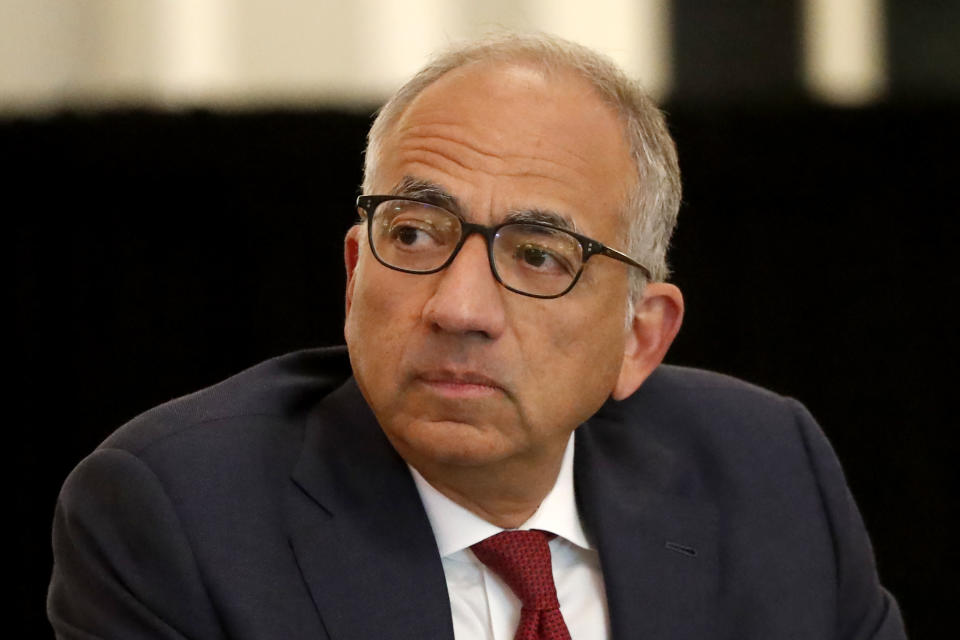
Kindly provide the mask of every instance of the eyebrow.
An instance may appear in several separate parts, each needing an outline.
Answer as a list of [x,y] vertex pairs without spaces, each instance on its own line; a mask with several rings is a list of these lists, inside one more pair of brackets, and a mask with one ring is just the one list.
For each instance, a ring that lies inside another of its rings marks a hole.
[[[428,180],[407,175],[390,191],[390,195],[413,198],[448,210],[462,219],[466,219],[463,212],[464,208],[457,198],[440,185]],[[551,210],[536,208],[530,209],[518,209],[508,212],[503,221],[510,223],[522,223],[527,222],[548,224],[561,229],[578,232],[577,225],[570,217]]]
[[390,191],[390,195],[413,198],[448,210],[459,217],[463,218],[461,205],[458,199],[447,191],[441,186],[431,181],[410,176],[404,176],[398,184]]
[[508,213],[503,222],[520,223],[530,222],[537,223],[544,223],[565,230],[577,232],[577,228],[572,219],[567,216],[561,214],[550,210],[540,209],[528,209],[524,210],[515,210]]

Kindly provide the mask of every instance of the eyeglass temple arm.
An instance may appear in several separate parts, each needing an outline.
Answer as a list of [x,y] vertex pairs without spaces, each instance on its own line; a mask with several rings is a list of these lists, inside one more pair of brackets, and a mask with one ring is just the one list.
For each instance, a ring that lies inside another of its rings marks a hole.
[[641,270],[647,280],[652,280],[652,275],[649,269],[629,256],[619,251],[598,243],[599,245],[598,250],[594,251],[604,255],[635,267]]

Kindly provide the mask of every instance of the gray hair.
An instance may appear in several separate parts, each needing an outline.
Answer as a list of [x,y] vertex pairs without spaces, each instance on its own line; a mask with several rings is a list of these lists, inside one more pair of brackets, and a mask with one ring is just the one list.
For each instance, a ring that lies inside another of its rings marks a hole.
[[[584,46],[546,34],[534,35],[507,33],[468,43],[441,53],[398,90],[380,110],[369,132],[365,160],[363,190],[369,194],[383,150],[384,139],[406,109],[423,90],[450,70],[481,62],[530,62],[550,71],[573,71],[589,82],[602,100],[613,108],[622,120],[636,168],[637,180],[626,200],[622,214],[627,230],[624,251],[648,267],[655,282],[665,280],[669,274],[666,258],[669,241],[674,229],[681,198],[681,182],[675,146],[667,128],[664,116],[636,82],[627,77],[610,59]],[[630,284],[630,304],[641,298],[645,282],[640,270],[632,269]]]

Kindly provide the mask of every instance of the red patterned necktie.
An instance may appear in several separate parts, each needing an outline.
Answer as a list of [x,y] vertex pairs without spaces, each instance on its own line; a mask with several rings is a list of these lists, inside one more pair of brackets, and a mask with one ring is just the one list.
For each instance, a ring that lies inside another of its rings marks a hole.
[[505,531],[490,537],[472,546],[473,552],[482,562],[503,579],[522,603],[521,616],[514,640],[570,640],[570,635],[560,611],[552,571],[551,558],[548,540],[555,536],[538,530]]

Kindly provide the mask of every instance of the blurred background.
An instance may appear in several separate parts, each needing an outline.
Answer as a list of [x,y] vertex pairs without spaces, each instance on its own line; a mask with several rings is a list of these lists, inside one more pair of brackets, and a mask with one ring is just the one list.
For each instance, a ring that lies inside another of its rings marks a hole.
[[0,205],[12,227],[14,320],[13,355],[14,515],[18,637],[51,637],[43,612],[51,565],[49,534],[57,490],[70,469],[116,427],[143,410],[284,351],[342,341],[342,236],[354,219],[364,137],[374,109],[434,51],[449,43],[503,28],[550,31],[604,51],[640,80],[665,108],[679,148],[686,196],[670,262],[688,303],[687,321],[667,361],[724,371],[801,399],[816,415],[838,452],[873,539],[882,580],[899,599],[912,637],[938,637],[954,599],[956,475],[951,434],[958,420],[945,409],[956,382],[955,266],[960,89],[960,3],[953,0],[486,0],[0,0]]

